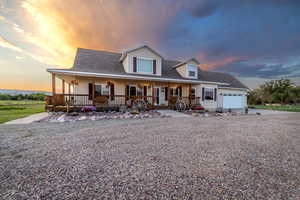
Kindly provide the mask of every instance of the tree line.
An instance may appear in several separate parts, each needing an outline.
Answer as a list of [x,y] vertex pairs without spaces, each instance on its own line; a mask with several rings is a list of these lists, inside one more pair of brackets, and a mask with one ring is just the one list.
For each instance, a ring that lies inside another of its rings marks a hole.
[[296,86],[288,79],[284,79],[280,80],[274,80],[266,83],[262,85],[257,89],[254,90],[249,93],[248,99],[248,103],[251,105],[270,104],[299,104],[300,102],[300,86]]
[[15,95],[7,94],[0,94],[0,100],[25,100],[40,101],[44,101],[45,95],[44,93],[34,93],[32,94],[19,94]]

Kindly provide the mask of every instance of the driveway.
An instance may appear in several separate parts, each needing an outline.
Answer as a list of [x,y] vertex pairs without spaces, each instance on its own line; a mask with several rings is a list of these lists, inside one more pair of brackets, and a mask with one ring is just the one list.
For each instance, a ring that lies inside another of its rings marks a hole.
[[295,113],[274,115],[215,117],[204,118],[186,117],[139,120],[105,121],[66,123],[36,123],[25,125],[0,125],[0,199],[298,199],[300,195],[300,115]]
[[252,114],[260,113],[262,115],[272,115],[283,114],[287,114],[292,112],[282,111],[273,110],[259,109],[249,109],[249,112],[247,113]]

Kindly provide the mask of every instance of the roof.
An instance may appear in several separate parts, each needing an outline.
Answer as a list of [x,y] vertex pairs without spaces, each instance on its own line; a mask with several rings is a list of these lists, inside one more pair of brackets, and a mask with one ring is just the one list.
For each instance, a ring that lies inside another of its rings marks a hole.
[[181,62],[173,67],[176,68],[186,64],[192,61],[193,61],[198,64],[200,64],[200,63],[197,59],[193,58],[192,59],[182,62]]
[[170,79],[194,82],[198,81],[200,82],[215,83],[223,87],[236,88],[249,89],[230,74],[217,72],[207,71],[202,70],[198,68],[198,79],[190,79],[182,77],[177,71],[177,70],[173,67],[183,62],[179,61],[169,60],[162,59],[162,76],[152,75],[148,75],[130,74],[126,73],[122,64],[120,61],[121,53],[117,53],[104,51],[96,50],[85,49],[79,48],[76,55],[74,64],[72,68],[67,70],[66,69],[62,70],[76,73],[81,72],[85,72],[91,74],[95,73],[102,74],[108,74],[120,76],[126,76],[126,75],[131,77],[142,78],[146,77],[154,79],[161,78]]
[[122,56],[120,57],[120,61],[122,61],[126,58],[127,54],[138,50],[141,49],[146,48],[150,51],[163,59],[163,57],[157,52],[148,46],[146,45],[144,45],[139,47],[123,52]]

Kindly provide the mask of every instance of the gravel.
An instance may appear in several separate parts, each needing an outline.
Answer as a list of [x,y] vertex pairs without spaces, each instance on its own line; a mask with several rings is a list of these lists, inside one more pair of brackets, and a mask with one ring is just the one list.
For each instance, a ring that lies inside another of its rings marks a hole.
[[282,114],[265,116],[235,116],[204,118],[162,118],[138,120],[120,120],[80,121],[72,123],[35,123],[27,125],[0,125],[0,199],[7,199],[300,199],[300,114]]

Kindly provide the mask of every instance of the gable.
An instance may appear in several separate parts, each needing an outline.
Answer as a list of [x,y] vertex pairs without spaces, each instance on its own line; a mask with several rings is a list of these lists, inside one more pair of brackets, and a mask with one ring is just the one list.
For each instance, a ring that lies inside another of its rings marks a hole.
[[139,72],[134,72],[133,66],[134,64],[133,62],[134,58],[139,59],[144,59],[155,60],[156,64],[156,73],[152,75],[161,76],[162,72],[162,57],[155,52],[154,52],[150,49],[147,47],[141,47],[143,48],[139,48],[126,53],[126,57],[124,57],[122,63],[124,67],[124,70],[128,73],[137,73]]

